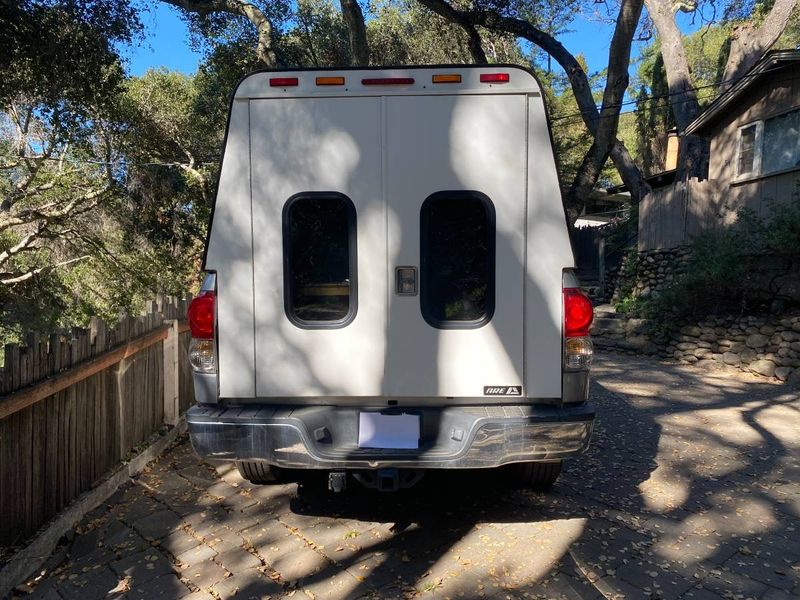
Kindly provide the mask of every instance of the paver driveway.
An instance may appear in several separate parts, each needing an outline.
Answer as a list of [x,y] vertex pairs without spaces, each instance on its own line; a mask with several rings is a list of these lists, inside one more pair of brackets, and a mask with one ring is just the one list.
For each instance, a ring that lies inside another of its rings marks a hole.
[[620,355],[605,355],[597,359],[593,389],[599,415],[591,451],[569,465],[553,492],[545,495],[508,488],[489,472],[431,473],[417,489],[386,495],[354,487],[338,497],[325,492],[316,481],[278,486],[250,486],[229,465],[213,468],[199,461],[185,440],[81,523],[70,542],[50,561],[50,571],[33,593],[55,599],[133,598],[292,597],[306,599],[374,597],[437,598],[688,598],[714,600],[721,598],[800,598],[800,399],[786,388],[738,373],[713,372]]

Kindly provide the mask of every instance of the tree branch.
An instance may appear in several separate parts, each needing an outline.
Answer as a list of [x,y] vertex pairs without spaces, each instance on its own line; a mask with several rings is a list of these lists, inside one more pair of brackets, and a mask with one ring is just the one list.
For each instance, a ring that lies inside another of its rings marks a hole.
[[[565,198],[566,204],[576,218],[586,199],[598,180],[613,148],[620,143],[616,138],[622,101],[629,82],[628,70],[632,41],[643,9],[643,0],[622,0],[609,50],[607,76],[602,105],[593,142],[585,155]],[[632,160],[629,164],[624,155],[618,155],[618,159],[626,162],[626,171],[625,178],[633,177],[641,185],[643,178],[636,178],[631,172]],[[636,200],[642,195],[638,188],[629,187]]]
[[277,60],[272,43],[273,26],[265,14],[256,6],[245,0],[163,0],[161,1],[177,7],[186,11],[204,15],[216,12],[222,12],[239,16],[246,18],[256,29],[258,38],[256,50],[257,59],[266,67],[277,67]]
[[23,274],[13,276],[0,279],[0,284],[7,285],[11,285],[23,282],[44,273],[49,272],[61,267],[67,266],[74,263],[91,258],[90,255],[83,255],[83,256],[64,261],[59,262],[55,264],[42,267],[27,272]]
[[39,224],[35,230],[24,237],[15,245],[0,253],[0,265],[2,265],[8,261],[11,257],[19,253],[32,248],[32,244],[38,239],[40,235],[46,228],[47,224],[43,222]]
[[731,35],[731,45],[724,73],[722,90],[726,89],[748,72],[764,54],[768,50],[775,44],[784,30],[797,4],[797,0],[775,0],[771,10],[760,27],[756,28],[752,21],[737,25]]
[[470,17],[466,11],[460,11],[455,8],[444,0],[420,0],[418,1],[430,10],[443,17],[448,21],[457,24],[464,30],[468,37],[468,47],[474,63],[477,64],[487,64],[488,62],[486,55],[482,47],[482,42],[475,26],[476,22]]

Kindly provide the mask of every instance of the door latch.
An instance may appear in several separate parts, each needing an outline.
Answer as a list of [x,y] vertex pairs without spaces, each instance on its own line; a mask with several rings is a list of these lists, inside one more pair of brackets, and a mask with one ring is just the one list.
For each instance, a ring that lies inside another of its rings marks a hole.
[[396,268],[396,294],[400,296],[413,296],[417,295],[417,268],[412,266],[401,266]]

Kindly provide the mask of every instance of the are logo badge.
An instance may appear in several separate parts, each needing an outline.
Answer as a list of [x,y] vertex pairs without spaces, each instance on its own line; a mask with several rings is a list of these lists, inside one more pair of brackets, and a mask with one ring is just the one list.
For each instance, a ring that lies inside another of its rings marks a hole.
[[522,393],[521,386],[484,386],[484,396],[521,396]]

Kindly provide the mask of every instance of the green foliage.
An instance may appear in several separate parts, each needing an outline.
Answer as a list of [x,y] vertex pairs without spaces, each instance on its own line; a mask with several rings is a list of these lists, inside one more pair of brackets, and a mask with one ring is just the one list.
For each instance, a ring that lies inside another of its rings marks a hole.
[[51,104],[61,102],[82,103],[90,101],[96,104],[112,95],[124,76],[114,45],[130,42],[139,35],[141,28],[137,12],[127,0],[23,0],[0,3],[0,89],[0,105],[14,96],[25,95],[38,98]]
[[[49,332],[54,329],[86,324],[92,314],[113,320],[120,311],[136,312],[157,293],[182,294],[196,285],[223,127],[204,111],[201,89],[208,89],[209,81],[159,69],[129,80],[101,105],[56,102],[13,100],[7,104],[0,121],[0,165],[0,198],[9,205],[0,216],[0,336],[3,341],[18,340],[25,331]],[[14,153],[21,146],[35,158],[19,161]],[[72,118],[66,123],[61,117],[67,109]]]
[[689,258],[685,272],[679,275],[659,293],[647,298],[635,298],[630,287],[624,291],[620,309],[665,324],[674,323],[686,318],[701,318],[710,314],[761,312],[771,310],[775,299],[790,303],[799,299],[781,295],[781,280],[795,272],[800,264],[800,204],[793,202],[774,205],[765,219],[745,208],[738,211],[736,224],[728,228],[705,230],[693,239],[689,247]]
[[[371,9],[374,16],[367,21],[367,33],[370,46],[372,64],[377,65],[468,63],[473,62],[467,46],[467,37],[462,28],[431,12],[414,0],[376,0]],[[480,30],[488,58],[494,62],[508,62],[522,64],[524,60],[513,37]]]

